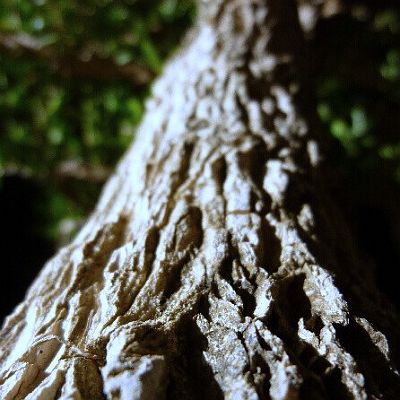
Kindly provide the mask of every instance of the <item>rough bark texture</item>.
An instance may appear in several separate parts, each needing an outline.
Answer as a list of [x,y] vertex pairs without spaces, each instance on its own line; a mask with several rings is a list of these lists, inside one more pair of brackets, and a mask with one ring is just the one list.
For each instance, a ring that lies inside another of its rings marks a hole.
[[108,183],[94,213],[75,240],[47,263],[23,301],[6,321],[0,336],[0,399],[180,399],[203,398],[251,399],[394,398],[399,394],[399,376],[393,361],[397,359],[398,322],[394,313],[375,290],[370,273],[353,249],[352,241],[331,198],[324,193],[318,142],[310,118],[303,110],[309,99],[302,92],[300,83],[301,35],[294,6],[287,0],[251,1],[204,1],[197,26],[176,58],[171,61],[154,87],[154,92],[135,142]]

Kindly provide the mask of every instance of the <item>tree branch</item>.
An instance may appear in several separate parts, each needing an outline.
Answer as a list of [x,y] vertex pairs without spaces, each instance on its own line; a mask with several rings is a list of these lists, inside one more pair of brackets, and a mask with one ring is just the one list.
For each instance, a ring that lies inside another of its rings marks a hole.
[[46,181],[50,179],[59,181],[76,180],[90,182],[98,184],[102,184],[108,179],[112,172],[109,168],[97,165],[96,166],[84,163],[77,160],[67,160],[59,163],[51,170],[44,174],[39,172],[35,172],[30,168],[26,166],[16,165],[10,165],[0,168],[0,177],[17,175],[23,178],[32,178],[37,180]]
[[0,51],[14,57],[21,57],[41,60],[47,63],[49,67],[66,77],[85,78],[100,80],[107,79],[107,80],[120,79],[131,82],[135,86],[143,86],[147,84],[154,78],[155,74],[150,70],[144,66],[137,63],[131,63],[124,65],[117,65],[113,60],[101,58],[97,56],[93,56],[88,60],[84,60],[72,52],[67,54],[60,54],[50,46],[44,44],[38,39],[26,34],[12,34],[8,35],[0,34]]

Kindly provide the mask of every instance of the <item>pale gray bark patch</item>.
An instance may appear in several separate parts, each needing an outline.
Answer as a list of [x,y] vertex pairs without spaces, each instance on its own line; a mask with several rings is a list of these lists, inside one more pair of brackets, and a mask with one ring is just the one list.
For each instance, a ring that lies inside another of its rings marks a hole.
[[398,324],[395,313],[375,290],[368,270],[354,250],[352,240],[330,196],[326,195],[320,168],[319,140],[305,106],[308,100],[301,87],[301,33],[291,1],[235,1],[203,2],[199,20],[180,53],[166,66],[162,77],[157,81],[135,141],[106,186],[97,207],[75,240],[46,264],[24,300],[6,320],[0,336],[0,398],[5,399],[114,399],[209,398],[244,399],[397,398],[400,378],[394,364]]

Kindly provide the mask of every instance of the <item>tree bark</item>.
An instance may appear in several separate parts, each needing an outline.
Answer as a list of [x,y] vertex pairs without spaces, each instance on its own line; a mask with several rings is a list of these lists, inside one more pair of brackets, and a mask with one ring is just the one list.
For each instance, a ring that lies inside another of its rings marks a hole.
[[136,140],[106,186],[97,207],[75,240],[46,264],[22,302],[6,320],[0,335],[0,398],[5,399],[181,399],[202,398],[253,399],[394,398],[399,394],[397,314],[376,290],[368,267],[357,253],[348,229],[326,188],[329,177],[322,167],[319,136],[302,68],[302,36],[295,5],[290,0],[246,1],[202,1],[198,23],[156,84]]

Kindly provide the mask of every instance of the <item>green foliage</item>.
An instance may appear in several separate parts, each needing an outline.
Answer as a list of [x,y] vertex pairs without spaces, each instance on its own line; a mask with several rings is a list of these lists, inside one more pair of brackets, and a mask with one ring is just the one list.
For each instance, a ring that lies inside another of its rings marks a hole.
[[343,149],[342,154],[338,156],[346,174],[353,175],[356,182],[357,176],[376,177],[378,170],[385,174],[385,179],[392,180],[390,185],[400,187],[400,48],[400,10],[389,8],[367,18],[337,17],[331,38],[326,38],[325,47],[332,53],[327,56],[328,61],[325,68],[320,71],[317,83],[318,113],[327,130]]
[[[22,58],[15,59],[7,54],[0,54],[0,121],[3,134],[1,140],[1,158],[4,165],[14,164],[27,166],[35,173],[52,169],[56,163],[63,159],[78,158],[91,163],[100,162],[113,165],[129,142],[143,111],[143,101],[147,93],[147,87],[135,89],[125,82],[116,80],[106,81],[70,78],[65,78],[51,68],[49,60]],[[193,5],[189,2],[180,2],[168,0],[146,1],[121,1],[91,0],[85,2],[70,0],[4,0],[0,12],[0,32],[18,35],[28,35],[44,48],[54,49],[57,55],[79,54],[82,59],[89,59],[94,56],[109,60],[117,65],[124,65],[133,62],[143,65],[155,73],[159,73],[164,59],[171,53],[183,32],[190,23],[193,13]]]
[[0,46],[0,171],[18,170],[36,179],[47,179],[52,187],[40,212],[45,213],[48,224],[47,230],[53,235],[59,221],[66,217],[77,218],[86,215],[97,197],[101,183],[84,195],[88,186],[85,182],[72,179],[74,188],[65,189],[66,184],[55,177],[59,163],[71,160],[95,168],[99,166],[112,168],[130,143],[143,112],[143,103],[149,91],[149,84],[138,86],[117,76],[109,79],[96,78],[96,70],[90,78],[65,74],[52,62],[52,58],[66,59],[74,57],[82,61],[89,61],[94,58],[106,61],[117,68],[132,63],[140,65],[155,74],[159,73],[165,60],[175,48],[184,32],[192,22],[194,14],[193,2],[187,1],[161,0],[127,0],[123,1],[93,0],[3,0],[0,9],[0,38],[11,37],[36,48],[34,52],[23,48],[5,52]]

